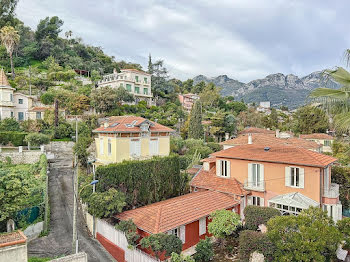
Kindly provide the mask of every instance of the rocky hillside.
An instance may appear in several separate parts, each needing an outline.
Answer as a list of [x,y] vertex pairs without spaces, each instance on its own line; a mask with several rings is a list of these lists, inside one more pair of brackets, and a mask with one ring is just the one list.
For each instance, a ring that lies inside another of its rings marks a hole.
[[238,100],[242,99],[246,102],[250,103],[253,102],[258,103],[262,101],[270,101],[272,106],[277,107],[284,105],[290,108],[295,108],[305,103],[310,92],[316,88],[322,87],[335,88],[339,88],[339,85],[333,81],[327,78],[320,72],[314,72],[302,78],[291,74],[287,75],[280,73],[268,75],[263,79],[254,80],[248,83],[243,83],[230,78],[226,75],[222,75],[214,78],[209,78],[202,75],[197,76],[193,79],[195,84],[202,81],[207,82],[211,82],[222,88],[221,92],[223,96],[233,96]]

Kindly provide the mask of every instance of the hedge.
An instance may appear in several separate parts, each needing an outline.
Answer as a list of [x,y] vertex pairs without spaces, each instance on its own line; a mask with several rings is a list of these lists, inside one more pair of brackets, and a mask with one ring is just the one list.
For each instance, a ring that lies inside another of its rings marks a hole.
[[271,242],[266,234],[260,232],[249,230],[245,230],[240,233],[239,240],[239,245],[238,249],[239,261],[248,262],[252,253],[256,251],[265,255],[265,261],[273,261],[273,255],[275,251],[275,247],[273,243]]
[[163,200],[183,194],[186,188],[188,181],[188,176],[180,173],[180,163],[178,154],[165,157],[157,157],[147,160],[141,160],[124,161],[121,163],[112,164],[98,167],[96,171],[96,179],[100,180],[97,186],[97,190],[101,192],[113,188],[125,193],[126,197],[126,202],[128,207],[136,207],[145,205]]
[[26,145],[25,138],[27,134],[28,133],[23,132],[13,131],[0,131],[0,144],[5,145],[9,144],[10,142],[15,146],[19,146]]
[[245,220],[245,227],[250,230],[257,230],[259,225],[264,224],[266,225],[268,220],[273,217],[281,215],[281,214],[278,210],[271,207],[264,207],[249,205],[251,206],[247,206],[244,210]]

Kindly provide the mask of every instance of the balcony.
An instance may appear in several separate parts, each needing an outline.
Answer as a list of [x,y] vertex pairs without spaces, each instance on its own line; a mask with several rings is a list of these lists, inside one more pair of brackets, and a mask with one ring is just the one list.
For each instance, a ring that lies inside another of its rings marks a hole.
[[332,182],[329,188],[324,188],[324,197],[331,198],[338,198],[339,196],[339,184],[333,183]]
[[248,182],[248,180],[245,180],[244,185],[244,189],[253,191],[257,191],[264,192],[265,190],[265,181],[252,182]]

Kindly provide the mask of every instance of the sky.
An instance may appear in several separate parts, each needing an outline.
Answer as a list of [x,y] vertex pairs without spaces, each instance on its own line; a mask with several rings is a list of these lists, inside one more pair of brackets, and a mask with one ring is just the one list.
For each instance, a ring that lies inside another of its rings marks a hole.
[[153,60],[162,59],[169,71],[170,76],[184,80],[202,74],[211,77],[225,75],[243,82],[247,82],[275,73],[294,74],[301,77],[313,72],[337,66],[345,66],[344,51],[350,47],[350,36],[348,28],[350,20],[350,5],[348,0],[325,1],[319,0],[204,0],[133,0],[129,1],[121,0],[19,0],[15,14],[27,25],[35,29],[40,20],[48,16],[58,16],[64,21],[62,37],[67,30],[73,31],[73,37],[81,37],[86,44],[102,47],[106,54],[115,56],[116,60],[123,60],[141,64],[146,70],[148,61],[148,55],[151,54]]

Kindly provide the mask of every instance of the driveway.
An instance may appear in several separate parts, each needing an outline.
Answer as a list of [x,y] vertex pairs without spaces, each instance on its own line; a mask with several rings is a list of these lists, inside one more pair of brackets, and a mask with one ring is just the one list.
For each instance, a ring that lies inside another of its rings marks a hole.
[[[48,236],[35,239],[28,243],[28,256],[49,257],[53,258],[72,254],[72,221],[73,199],[73,175],[72,162],[73,156],[72,151],[67,149],[55,155],[59,157],[51,164],[49,178],[49,192],[51,213],[50,220],[50,231]],[[111,256],[101,245],[98,241],[90,237],[82,214],[79,209],[78,220],[79,251],[87,253],[89,262],[110,261],[115,261]]]

